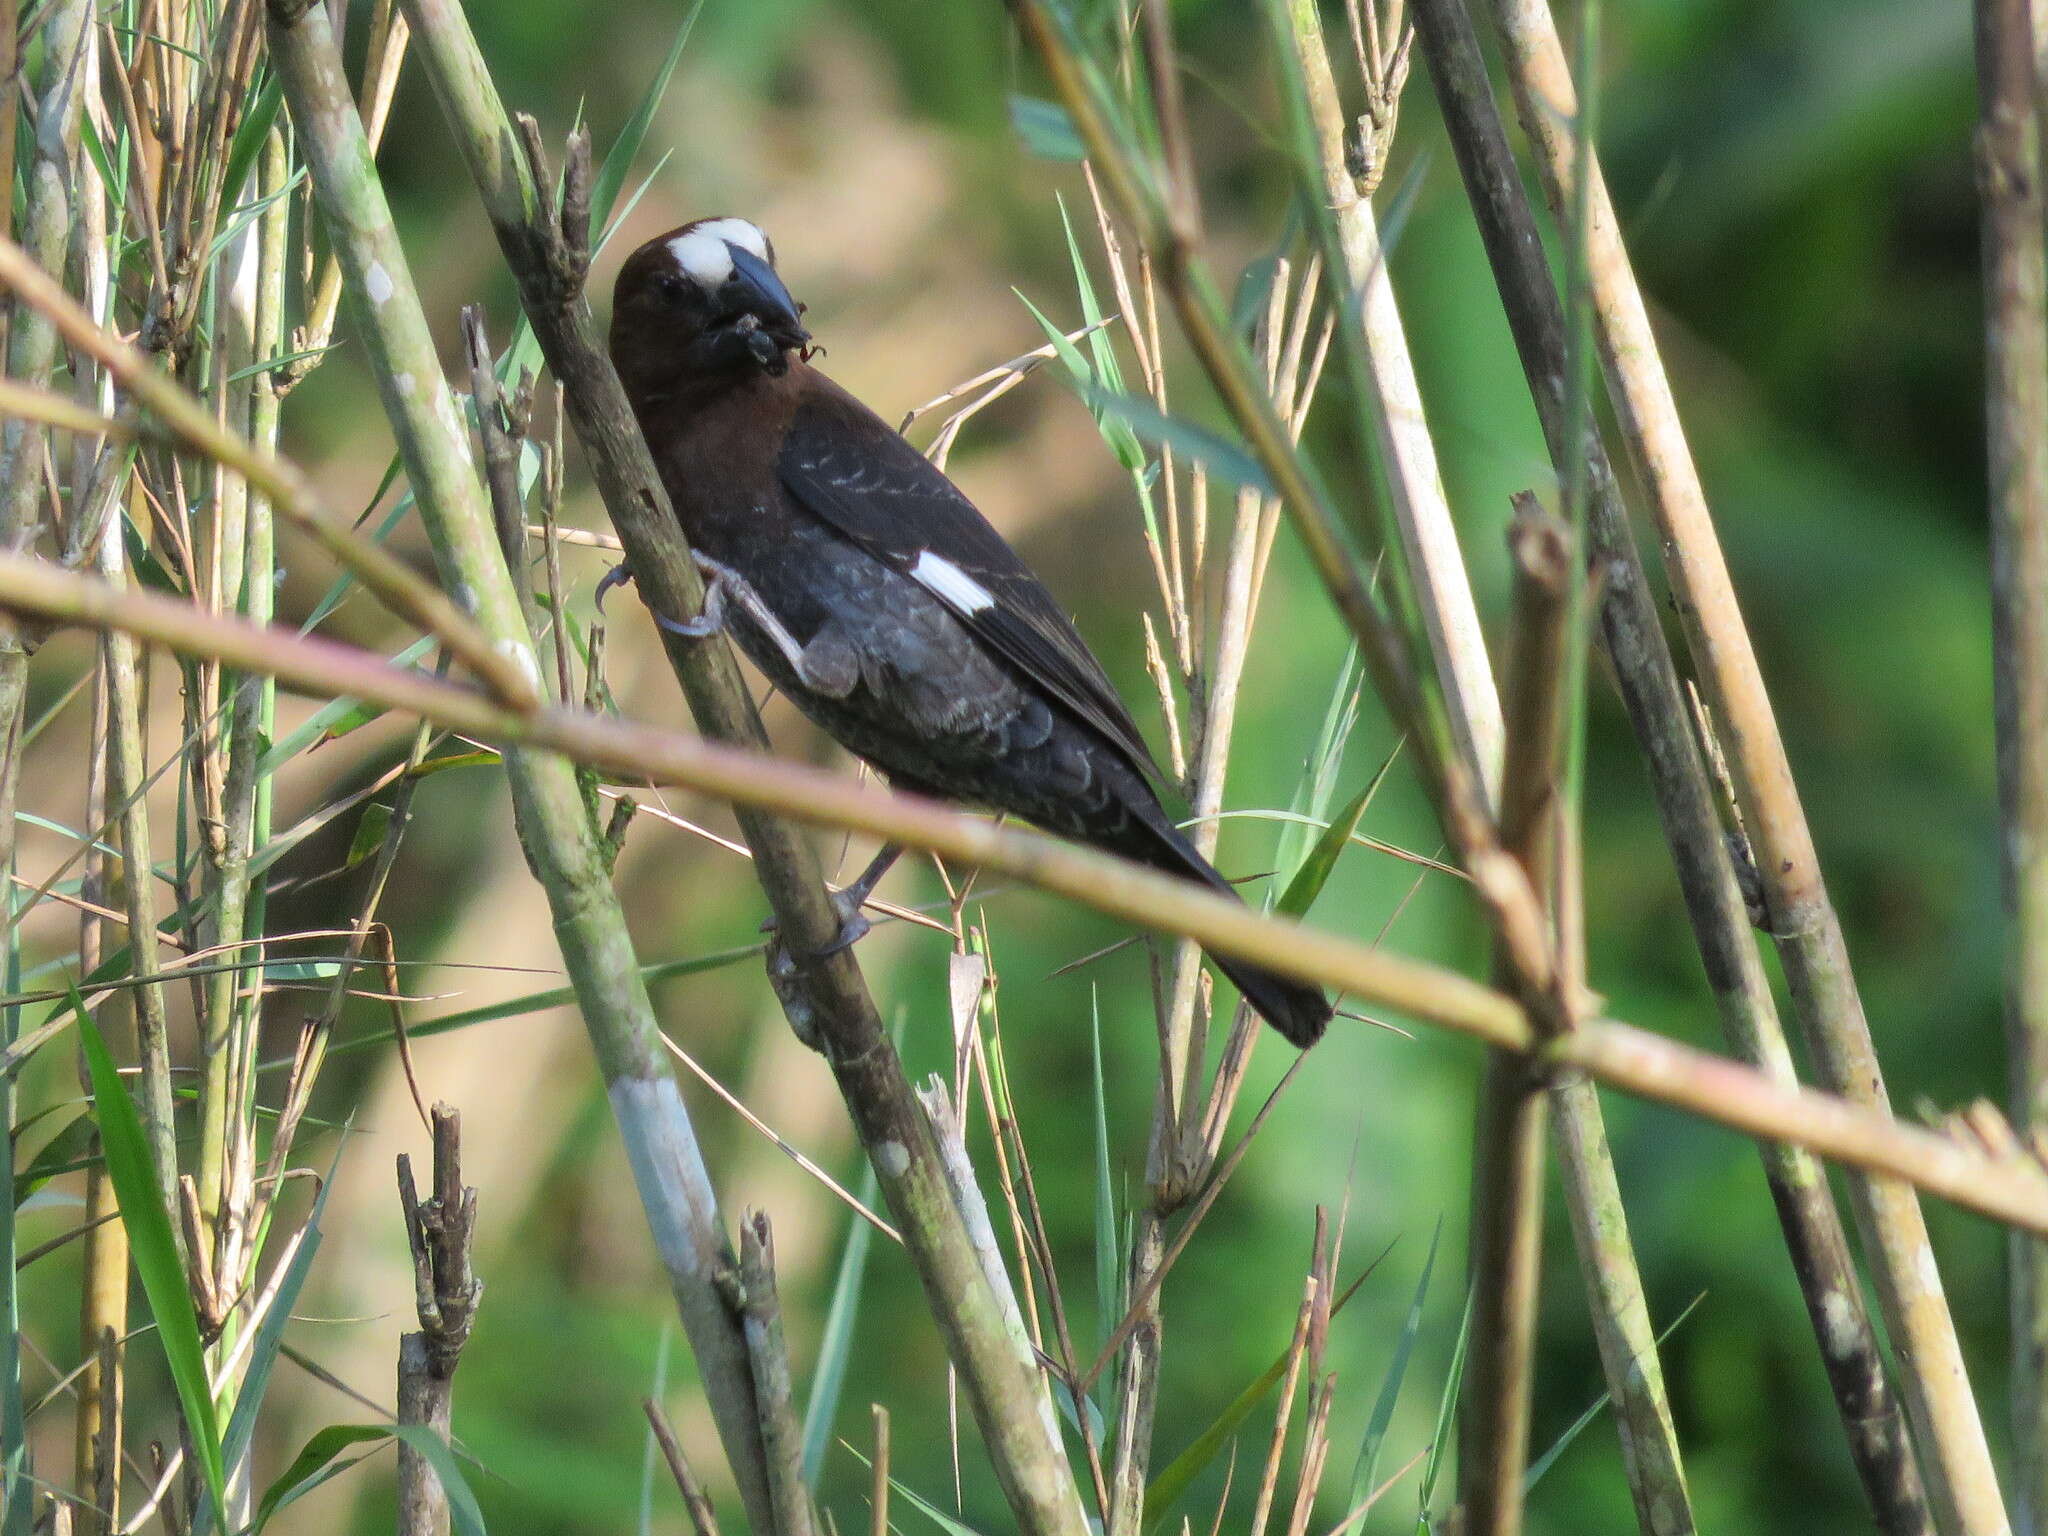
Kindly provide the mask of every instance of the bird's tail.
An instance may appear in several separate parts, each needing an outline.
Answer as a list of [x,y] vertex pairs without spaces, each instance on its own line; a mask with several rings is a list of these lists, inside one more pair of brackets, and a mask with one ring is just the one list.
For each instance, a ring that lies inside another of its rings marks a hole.
[[[1306,1049],[1320,1039],[1333,1015],[1333,1007],[1320,988],[1236,959],[1214,954],[1210,957],[1239,990],[1249,1005],[1296,1047]],[[1140,818],[1121,852],[1170,874],[1194,880],[1224,894],[1237,895],[1226,879],[1174,828],[1162,810]]]

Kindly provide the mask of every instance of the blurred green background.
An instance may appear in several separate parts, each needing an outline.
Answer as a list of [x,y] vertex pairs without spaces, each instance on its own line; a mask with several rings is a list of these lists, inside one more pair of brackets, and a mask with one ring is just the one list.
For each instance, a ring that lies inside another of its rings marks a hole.
[[[1603,150],[1851,941],[1897,1106],[2002,1095],[1967,8],[1901,0],[1650,0],[1606,7]],[[709,0],[643,157],[668,156],[598,276],[635,242],[690,216],[738,212],[766,226],[837,376],[889,418],[1041,339],[1012,289],[1077,322],[1054,194],[1081,195],[1075,171],[1028,158],[1008,126],[1009,93],[1039,90],[995,6],[872,0]],[[417,1048],[424,1089],[464,1110],[488,1292],[458,1382],[456,1425],[496,1532],[631,1531],[641,1510],[645,1434],[637,1405],[658,1379],[701,1468],[718,1462],[579,1027],[559,1011],[433,1038]],[[1161,1466],[1287,1343],[1315,1208],[1348,1209],[1345,1272],[1391,1250],[1332,1331],[1338,1498],[1438,1223],[1445,1237],[1384,1467],[1398,1466],[1428,1441],[1459,1310],[1474,1050],[1339,1022],[1167,1282]],[[1667,1344],[1667,1372],[1703,1529],[1792,1533],[1860,1529],[1863,1510],[1753,1152],[1732,1136],[1610,1096],[1608,1117],[1658,1325],[1703,1298]],[[1112,923],[1018,892],[987,905],[1018,1105],[1081,1337],[1101,1338],[1094,1311],[1090,1003],[1099,1000],[1116,1173],[1140,1189],[1155,1051],[1142,949],[1048,981],[1054,968],[1121,936]],[[1419,59],[1386,184],[1416,189],[1391,262],[1466,549],[1490,624],[1501,616],[1508,494],[1552,480]],[[1151,729],[1137,600],[1153,598],[1128,487],[1074,396],[1045,374],[974,423],[952,469],[1070,605]],[[387,911],[427,1004],[417,1020],[552,983],[458,964],[554,966],[553,946],[494,778],[459,772],[427,779]],[[1596,700],[1587,826],[1592,979],[1620,1018],[1718,1049],[1700,972],[1625,721],[1604,692]],[[301,1347],[345,1381],[383,1397],[411,1297],[389,1159],[422,1144],[392,1058],[347,1055],[329,1073],[325,1112],[355,1116]],[[1286,213],[1265,46],[1255,7],[1204,0],[1177,6],[1217,259],[1227,278],[1273,240]],[[593,8],[521,1],[472,9],[504,93],[559,135],[582,103],[602,146],[639,99],[678,22],[677,9],[640,0]],[[789,1039],[756,963],[662,985],[664,1024],[780,1131],[850,1181],[857,1174],[843,1114],[822,1065]],[[1340,637],[1283,533],[1245,693],[1229,805],[1285,807],[1343,659]],[[865,1449],[871,1400],[892,1408],[898,1477],[952,1508],[944,1359],[904,1263],[874,1249],[839,1430]],[[407,75],[382,160],[450,358],[458,303],[488,298],[502,334],[513,308],[488,232],[422,80]],[[847,1225],[843,1211],[721,1104],[689,1088],[729,1212],[758,1205],[774,1216],[799,1371],[812,1358]],[[732,858],[643,817],[620,869],[644,957],[667,960],[751,942],[764,906]],[[1470,969],[1484,963],[1474,915],[1452,886],[1395,861],[1353,848],[1313,920],[1389,943]],[[344,503],[368,499],[389,449],[357,359],[344,351],[290,402],[291,442]],[[2004,1456],[2003,1243],[1987,1224],[1932,1206],[1937,1247],[1993,1439]],[[1547,1447],[1602,1390],[1561,1208],[1552,1200],[1534,1444]],[[870,976],[918,1071],[945,1070],[944,941],[890,924],[863,945]],[[1610,1423],[1576,1440],[1534,1493],[1531,1530],[1591,1535],[1635,1529]],[[633,714],[678,722],[682,707],[631,598],[613,603],[612,686]],[[346,819],[293,860],[274,921],[314,927],[345,908]],[[378,1462],[297,1505],[292,1530],[388,1529],[388,1472]],[[317,1426],[360,1411],[296,1373],[281,1377],[265,1477]],[[1362,830],[1426,855],[1438,844],[1411,786],[1393,782]],[[395,726],[327,748],[334,783],[362,782],[403,750]],[[69,1257],[42,1266],[26,1304],[59,1339],[77,1280]],[[1238,874],[1271,867],[1270,825],[1229,825],[1220,862]],[[835,1449],[824,1486],[844,1529],[861,1521],[862,1465]],[[1347,799],[1391,746],[1368,707],[1339,783]],[[1007,1527],[971,1447],[961,1464],[966,1518],[986,1532]],[[1332,483],[1356,479],[1350,444],[1330,427],[1313,436]],[[838,760],[778,704],[770,719],[787,750]],[[1371,1529],[1413,1528],[1413,1478],[1391,1493]],[[1279,1078],[1285,1051],[1265,1041],[1246,1104]],[[930,871],[905,865],[899,899],[937,895]],[[669,796],[675,814],[724,828],[720,809]],[[681,1528],[666,1481],[655,1485],[656,1530]],[[575,517],[602,525],[571,464]],[[571,560],[581,608],[601,566]],[[1186,1507],[1205,1524],[1221,1469]],[[343,1032],[382,1024],[364,1003]],[[1264,1449],[1255,1416],[1240,1463]]]

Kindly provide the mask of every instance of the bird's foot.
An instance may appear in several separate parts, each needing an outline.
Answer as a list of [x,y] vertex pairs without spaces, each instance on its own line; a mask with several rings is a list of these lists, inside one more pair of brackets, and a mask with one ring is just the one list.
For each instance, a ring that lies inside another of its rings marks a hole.
[[[861,910],[871,890],[857,882],[842,890],[827,889],[827,895],[839,920],[839,927],[833,939],[808,955],[812,960],[821,960],[846,950],[871,931],[872,924]],[[761,924],[761,931],[771,936],[769,965],[776,966],[778,954],[787,962],[790,952],[780,939],[778,920],[772,915]]]
[[741,581],[728,567],[700,553],[693,552],[694,561],[706,580],[701,610],[695,618],[688,620],[675,620],[656,614],[655,622],[662,630],[690,639],[707,638],[720,632],[725,627],[726,595],[729,584]]

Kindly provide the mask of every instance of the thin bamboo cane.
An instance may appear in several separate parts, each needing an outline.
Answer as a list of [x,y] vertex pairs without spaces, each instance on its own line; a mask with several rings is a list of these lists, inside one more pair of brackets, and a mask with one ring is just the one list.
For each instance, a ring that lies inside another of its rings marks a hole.
[[[913,1260],[1013,1512],[1026,1531],[1078,1536],[1084,1525],[1079,1493],[1063,1452],[1038,1413],[1041,1390],[1036,1362],[1018,1353],[948,1186],[942,1158],[853,956],[844,950],[777,977],[777,990],[794,1029],[825,1054]],[[536,169],[537,151],[514,131],[461,9],[453,0],[405,0],[417,50],[472,173],[598,486],[622,540],[641,596],[657,614],[688,615],[702,604],[701,581],[623,391],[599,341],[583,290],[588,210],[573,165],[560,209]],[[787,824],[743,809],[739,820],[789,953],[824,954],[839,929],[813,849]],[[715,741],[738,744],[756,764],[766,739],[727,643],[702,644],[666,634],[668,652],[700,730]]]
[[[1347,126],[1316,7],[1299,3],[1289,7],[1290,28],[1358,312],[1366,375],[1375,389],[1372,416],[1397,526],[1457,739],[1496,796],[1501,782],[1501,707],[1447,504],[1364,180],[1376,172],[1385,144],[1367,165]],[[1645,1298],[1595,1092],[1583,1083],[1566,1082],[1552,1096],[1564,1187],[1611,1393],[1620,1407],[1625,1465],[1645,1530],[1690,1530],[1689,1500]],[[1479,1166],[1499,1169],[1509,1190],[1475,1197],[1474,1223],[1477,1256],[1493,1255],[1509,1272],[1479,1280],[1475,1295],[1503,1305],[1503,1319],[1534,1303],[1534,1237],[1513,1228],[1536,1217],[1541,1117],[1527,1095],[1525,1073],[1491,1057],[1480,1089]],[[1473,1457],[1475,1477],[1496,1495],[1487,1503],[1506,1520],[1517,1517],[1520,1501],[1518,1464],[1526,1434],[1504,1420],[1465,1437],[1464,1444],[1516,1448],[1513,1458]],[[1528,1348],[1534,1325],[1523,1316],[1510,1327],[1474,1327],[1473,1380],[1498,1377],[1504,1385],[1527,1388],[1526,1369],[1496,1371],[1495,1346]],[[1377,100],[1377,116],[1390,127],[1394,102]],[[1466,1411],[1480,1414],[1486,1393],[1464,1397]],[[1547,673],[1527,685],[1556,688]],[[1406,62],[1396,41],[1396,70]]]
[[[1519,1536],[1522,1520],[1540,1271],[1546,1098],[1528,1059],[1489,1050],[1480,1081],[1475,1131],[1468,1261],[1472,1279],[1471,1341],[1460,1398],[1459,1498],[1464,1520],[1477,1536]],[[1557,684],[1569,645],[1585,641],[1571,632],[1568,596],[1572,577],[1571,538],[1555,521],[1526,506],[1517,522],[1515,586],[1505,692],[1507,706],[1501,830],[1504,846],[1523,863],[1537,891],[1557,892],[1563,818],[1559,779],[1567,702]]]
[[[1595,437],[1572,443],[1565,428],[1563,314],[1522,184],[1507,144],[1470,20],[1457,0],[1418,0],[1415,15],[1446,121],[1551,451],[1560,470],[1582,454],[1589,468],[1591,530],[1596,554],[1607,570],[1599,616],[1605,644],[1642,750],[1723,1029],[1737,1052],[1780,1082],[1794,1081],[1792,1062],[1727,851],[1716,803],[1646,575],[1603,448]],[[1793,1147],[1766,1146],[1764,1162],[1794,1268],[1864,1488],[1885,1531],[1916,1532],[1926,1527],[1925,1493],[1826,1179]]]
[[[1839,921],[1826,889],[1812,836],[1658,349],[1596,158],[1587,163],[1589,276],[1601,353],[1619,426],[1643,479],[1680,618],[1709,707],[1717,719],[1798,1021],[1822,1079],[1834,1090],[1882,1109],[1889,1103]],[[1892,1182],[1852,1176],[1849,1189],[1901,1369],[1901,1385],[1938,1515],[1949,1530],[1996,1532],[2007,1526],[2002,1498],[1922,1214],[1911,1191]],[[1492,8],[1521,118],[1553,213],[1563,221],[1577,189],[1576,151],[1569,128],[1578,110],[1577,92],[1546,0],[1493,0]]]
[[526,715],[499,706],[472,690],[391,667],[367,652],[210,615],[154,593],[118,590],[29,558],[0,554],[0,607],[65,623],[126,630],[152,643],[269,673],[297,691],[377,703],[507,747],[541,749],[604,769],[759,807],[816,825],[859,831],[1020,879],[1108,914],[1346,992],[1372,1004],[1514,1051],[1540,1050],[1548,1070],[1578,1068],[1603,1082],[1761,1139],[1781,1142],[1896,1177],[1997,1220],[2048,1235],[2048,1170],[2016,1148],[1899,1122],[1858,1104],[1616,1021],[1592,1021],[1545,1045],[1513,999],[1452,971],[1251,911],[1242,904],[1106,854],[976,819],[913,796],[878,791],[834,774],[664,731],[554,706]]
[[[736,1264],[689,1118],[667,1064],[649,1001],[593,826],[569,763],[543,752],[512,751],[505,758],[521,840],[554,913],[557,936],[627,1144],[628,1155],[721,1438],[752,1524],[771,1530],[773,1515],[746,1346],[723,1279]],[[540,671],[454,401],[448,388],[347,84],[324,6],[284,4],[269,9],[269,45],[333,245],[342,263],[355,329],[368,349],[382,400],[447,587],[465,593],[477,627],[538,693]]]
[[[1980,109],[1977,144],[1983,235],[1993,658],[2001,794],[2005,896],[2011,924],[2007,946],[2007,1014],[2013,1123],[2023,1137],[2038,1139],[2048,1132],[2048,255],[2036,59],[2041,42],[2027,0],[1977,0],[1976,32]],[[2016,1235],[2011,1242],[2011,1378],[2017,1527],[2033,1533],[2048,1516],[2048,1245]]]
[[1354,303],[1364,359],[1376,389],[1371,416],[1394,514],[1456,737],[1491,796],[1498,797],[1504,739],[1500,699],[1438,464],[1368,188],[1362,184],[1361,167],[1346,147],[1350,136],[1316,6],[1308,0],[1293,0],[1288,12],[1322,160],[1322,173],[1346,257],[1346,324]]

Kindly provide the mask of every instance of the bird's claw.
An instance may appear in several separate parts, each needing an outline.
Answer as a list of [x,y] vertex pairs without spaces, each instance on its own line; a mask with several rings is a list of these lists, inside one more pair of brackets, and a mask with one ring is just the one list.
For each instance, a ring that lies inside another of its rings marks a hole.
[[634,582],[633,574],[627,562],[621,561],[608,569],[597,585],[594,597],[595,607],[601,615],[607,595],[614,589]]
[[[828,886],[827,895],[840,922],[835,938],[808,956],[815,961],[825,959],[849,949],[871,930],[872,924],[861,909],[868,892],[852,887],[842,890],[832,890]],[[761,924],[761,931],[770,935],[771,966],[777,954],[787,958],[790,952],[780,939],[778,919],[772,915]]]

